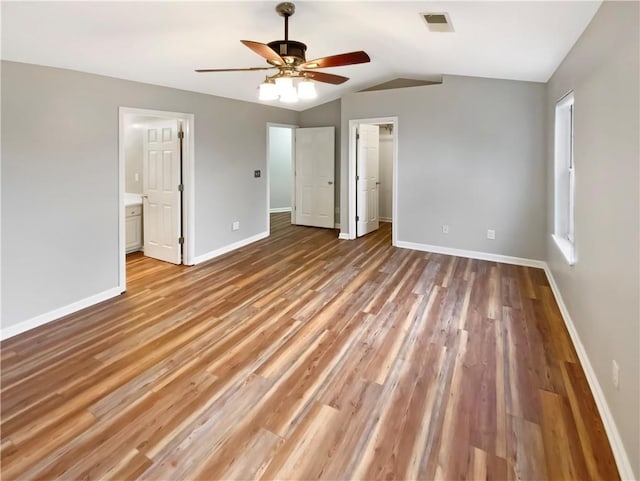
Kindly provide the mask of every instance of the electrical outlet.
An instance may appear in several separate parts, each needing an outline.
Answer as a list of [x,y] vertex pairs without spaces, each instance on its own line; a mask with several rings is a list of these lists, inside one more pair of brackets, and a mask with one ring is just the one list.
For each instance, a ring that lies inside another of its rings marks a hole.
[[488,229],[487,232],[487,239],[494,240],[495,240],[495,230],[491,229]]
[[254,170],[254,178],[260,178],[261,176],[261,170]]
[[239,230],[240,226],[240,225],[239,221],[234,221],[232,224],[232,231],[236,231]]
[[442,227],[442,233],[444,234],[448,234],[449,232],[449,225],[445,224],[443,224]]
[[617,391],[618,389],[619,391],[619,368],[618,364],[614,359],[612,362],[612,380],[613,384]]

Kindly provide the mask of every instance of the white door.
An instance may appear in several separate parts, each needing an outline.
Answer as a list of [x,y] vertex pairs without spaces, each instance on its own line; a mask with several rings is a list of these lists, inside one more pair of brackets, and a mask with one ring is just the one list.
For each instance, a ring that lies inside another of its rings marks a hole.
[[295,223],[301,225],[329,228],[334,228],[334,168],[335,164],[334,127],[320,127],[316,128],[295,128]]
[[143,145],[143,219],[144,255],[176,264],[181,264],[181,246],[179,242],[181,219],[181,198],[179,189],[181,165],[180,152],[180,142],[178,136],[179,128],[178,119],[156,121],[145,125],[145,131]]
[[356,155],[357,195],[357,237],[362,236],[379,228],[379,196],[378,192],[379,184],[379,129],[378,125],[361,124],[358,128]]

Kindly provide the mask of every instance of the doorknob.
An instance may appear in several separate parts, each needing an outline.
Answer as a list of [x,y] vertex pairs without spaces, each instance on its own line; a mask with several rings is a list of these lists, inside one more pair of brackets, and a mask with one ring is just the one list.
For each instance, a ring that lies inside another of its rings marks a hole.
[[328,183],[329,185],[333,185],[333,181],[328,181]]

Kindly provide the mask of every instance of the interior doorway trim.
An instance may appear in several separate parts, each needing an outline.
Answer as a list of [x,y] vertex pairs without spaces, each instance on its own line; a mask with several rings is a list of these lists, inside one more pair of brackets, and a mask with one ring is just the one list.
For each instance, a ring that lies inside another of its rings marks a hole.
[[398,116],[391,117],[383,117],[349,120],[349,131],[348,180],[347,184],[348,190],[348,229],[346,233],[341,233],[340,238],[352,240],[356,238],[356,139],[357,128],[362,124],[391,124],[393,129],[392,166],[392,245],[397,246],[398,217],[397,214],[397,192],[398,148]]
[[287,128],[291,130],[291,170],[292,174],[291,197],[291,223],[294,224],[295,208],[295,130],[300,126],[291,124],[286,124],[267,122],[266,127],[266,165],[265,170],[266,192],[266,231],[270,233],[270,165],[270,127]]
[[184,189],[182,199],[182,226],[184,241],[182,253],[184,265],[192,265],[195,252],[195,224],[194,205],[195,201],[194,190],[194,155],[195,151],[194,144],[194,114],[146,109],[127,107],[119,107],[118,168],[119,172],[118,183],[119,200],[118,227],[119,284],[121,292],[126,291],[126,264],[124,200],[125,186],[125,147],[124,143],[125,129],[125,117],[129,115],[150,116],[166,119],[179,119],[183,122],[184,137],[182,155],[182,173]]

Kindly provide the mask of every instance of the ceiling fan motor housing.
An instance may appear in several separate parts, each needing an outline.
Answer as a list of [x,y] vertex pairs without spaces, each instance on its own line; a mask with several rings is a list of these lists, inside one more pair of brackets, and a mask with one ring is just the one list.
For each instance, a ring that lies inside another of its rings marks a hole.
[[268,46],[282,57],[288,65],[297,65],[305,62],[306,60],[305,54],[307,48],[305,44],[300,42],[289,40],[279,40],[268,43]]

